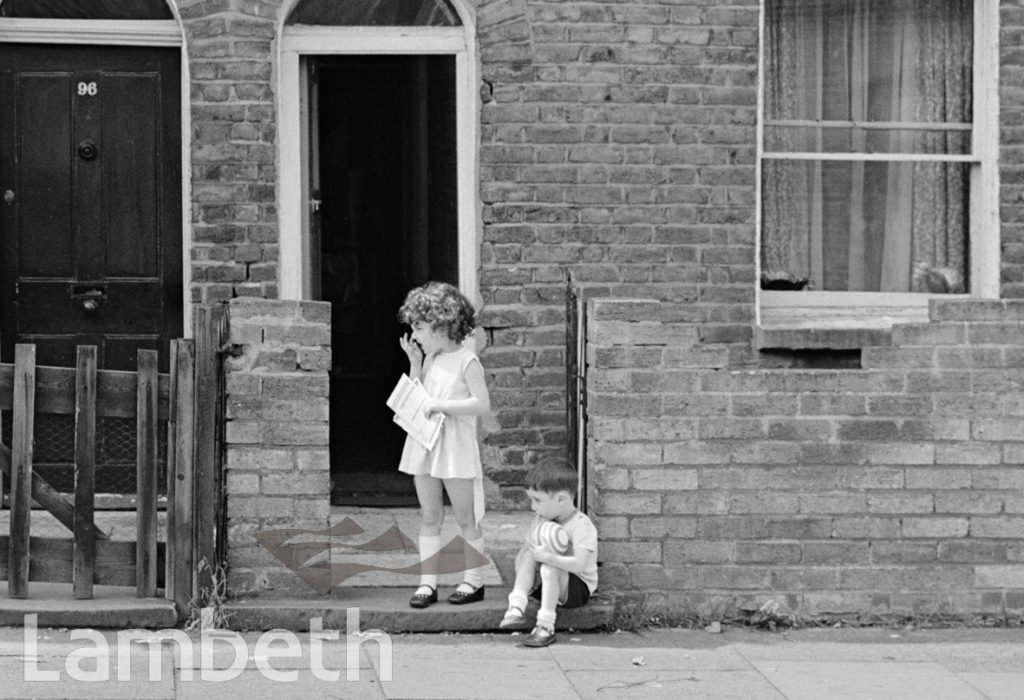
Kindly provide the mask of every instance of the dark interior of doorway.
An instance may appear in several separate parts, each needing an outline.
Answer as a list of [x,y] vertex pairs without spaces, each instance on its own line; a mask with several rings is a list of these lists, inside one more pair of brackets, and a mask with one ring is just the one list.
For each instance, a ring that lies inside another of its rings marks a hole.
[[332,302],[332,347],[330,441],[332,503],[341,505],[406,506],[416,504],[412,478],[396,471],[406,434],[396,426],[385,401],[399,376],[409,368],[397,339],[407,330],[395,318],[407,289],[433,279],[457,283],[458,255],[454,56],[330,56],[311,61],[311,83],[316,94],[314,113],[318,170],[312,180],[320,189],[312,195],[321,201],[314,242],[319,258],[320,298]]

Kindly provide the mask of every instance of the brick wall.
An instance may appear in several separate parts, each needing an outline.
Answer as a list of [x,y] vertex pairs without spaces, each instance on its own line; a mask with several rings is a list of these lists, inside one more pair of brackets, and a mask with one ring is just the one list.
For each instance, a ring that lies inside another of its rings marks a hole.
[[259,535],[275,529],[300,528],[317,530],[327,527],[329,518],[328,373],[331,362],[330,339],[330,307],[328,303],[237,299],[229,305],[229,341],[235,352],[226,362],[226,475],[229,581],[233,594],[259,593],[269,587],[277,591],[309,592],[305,584],[255,539]]
[[730,369],[728,347],[701,344],[699,327],[681,317],[679,306],[668,302],[592,300],[589,335],[590,470],[602,543],[602,584],[621,590],[659,593],[678,604],[730,598],[739,602],[772,598],[804,613],[1024,611],[1024,340],[1024,301],[932,301],[930,323],[894,327],[891,346],[863,349],[860,370]]
[[[689,351],[702,361],[732,367],[750,365],[755,275],[755,148],[758,0],[611,0],[605,1],[475,0],[482,87],[480,163],[481,231],[479,284],[486,305],[482,317],[489,344],[483,354],[498,425],[486,435],[485,459],[488,476],[501,485],[506,505],[523,505],[521,481],[525,468],[547,453],[560,454],[565,442],[563,281],[568,270],[590,297],[645,298],[660,301],[658,323],[687,326],[700,342]],[[192,301],[210,302],[237,297],[276,297],[278,249],[275,36],[282,0],[179,0],[186,36],[191,99]],[[1024,130],[1024,58],[1019,50],[1024,13],[1020,2],[1001,1],[1000,149],[1003,297],[1024,297],[1024,211],[1021,207]],[[637,363],[663,360],[644,346],[629,350]],[[647,397],[641,392],[631,400],[642,406]]]
[[274,56],[275,22],[280,2],[261,0],[180,0],[178,4],[187,42],[192,127],[191,144],[192,199],[191,300],[197,303],[212,303],[242,296],[276,297],[278,257],[276,107]]
[[521,473],[542,454],[564,450],[564,281],[567,269],[591,296],[646,297],[676,304],[677,313],[696,323],[703,341],[732,343],[735,362],[749,354],[754,288],[754,186],[758,1],[731,2],[536,2],[532,0],[480,1],[478,19],[485,102],[482,107],[481,186],[483,217],[480,282],[486,306],[482,318],[492,344],[482,357],[502,429],[486,439],[501,468],[493,470],[510,502],[521,502]]

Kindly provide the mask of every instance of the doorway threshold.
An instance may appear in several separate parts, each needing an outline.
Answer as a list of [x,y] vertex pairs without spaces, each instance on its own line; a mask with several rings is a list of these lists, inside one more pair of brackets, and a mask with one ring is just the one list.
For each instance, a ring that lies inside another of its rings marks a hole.
[[412,477],[393,470],[387,473],[367,471],[361,472],[334,472],[331,476],[332,485],[330,498],[331,506],[389,508],[416,508],[418,504]]

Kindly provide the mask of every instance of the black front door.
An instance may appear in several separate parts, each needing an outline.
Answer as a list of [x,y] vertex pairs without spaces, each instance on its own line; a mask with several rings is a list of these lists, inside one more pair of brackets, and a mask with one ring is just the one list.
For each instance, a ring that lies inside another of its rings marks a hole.
[[[168,340],[182,333],[180,54],[177,49],[6,44],[0,47],[0,241],[3,257],[0,284],[0,360],[11,363],[15,343],[35,343],[39,365],[73,366],[77,344],[97,345],[101,368],[134,369],[137,348],[159,349],[166,372]],[[39,443],[36,456],[45,458],[47,446]]]
[[36,343],[38,363],[73,366],[75,345],[86,343],[98,345],[102,368],[132,369],[137,347],[165,350],[167,339],[181,334],[180,57],[175,49],[158,49],[6,45],[0,49],[0,228],[3,248],[0,344],[4,361],[10,361],[16,341]]

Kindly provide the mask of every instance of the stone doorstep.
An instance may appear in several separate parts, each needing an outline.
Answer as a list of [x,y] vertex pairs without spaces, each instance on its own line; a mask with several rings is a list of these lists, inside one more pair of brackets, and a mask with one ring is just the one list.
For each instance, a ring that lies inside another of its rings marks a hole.
[[[446,602],[444,590],[439,592],[439,602],[425,609],[412,609],[407,602],[414,588],[347,588],[333,595],[316,598],[252,598],[228,602],[224,608],[229,629],[241,631],[258,631],[278,628],[296,631],[308,631],[311,618],[321,617],[324,629],[346,629],[348,610],[358,609],[361,630],[378,629],[389,633],[408,632],[465,632],[496,631],[507,606],[508,587],[486,587],[485,600],[456,607]],[[558,630],[591,630],[611,625],[614,611],[614,600],[599,593],[585,607],[559,611],[557,625]],[[532,621],[538,603],[532,601],[526,617]]]
[[80,600],[73,598],[71,585],[33,582],[29,586],[29,599],[16,599],[7,597],[7,581],[0,581],[0,626],[23,626],[26,614],[38,614],[37,627],[99,628],[133,629],[137,628],[158,629],[175,628],[178,624],[178,617],[173,602],[160,598],[138,598],[134,588],[96,585],[93,599]]
[[[496,631],[506,609],[510,585],[500,582],[513,580],[515,550],[509,549],[505,546],[487,550],[490,561],[485,578],[485,600],[457,607],[447,603],[446,598],[461,579],[461,575],[440,576],[439,602],[425,609],[412,609],[407,602],[417,586],[416,577],[403,577],[408,581],[396,581],[394,574],[375,585],[357,585],[366,581],[363,576],[354,577],[349,584],[339,584],[326,596],[267,596],[238,599],[225,604],[229,628],[236,630],[264,630],[276,628],[307,632],[311,618],[321,617],[325,629],[345,629],[348,610],[358,608],[361,630],[378,629],[388,632],[465,632]],[[560,629],[592,630],[611,625],[614,612],[614,600],[600,592],[583,608],[560,611],[556,625]],[[531,600],[527,616],[532,622],[538,602]]]

